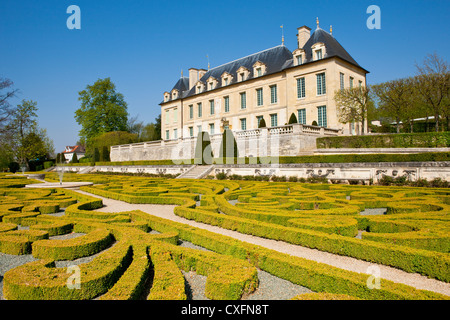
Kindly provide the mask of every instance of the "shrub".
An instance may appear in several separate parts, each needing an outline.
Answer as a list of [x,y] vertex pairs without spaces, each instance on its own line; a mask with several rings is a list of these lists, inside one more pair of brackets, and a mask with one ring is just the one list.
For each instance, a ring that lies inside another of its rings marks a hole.
[[222,172],[216,174],[216,179],[221,180],[223,180],[227,178],[227,174]]
[[289,124],[293,124],[298,123],[296,115],[295,115],[293,112],[290,116],[288,123]]
[[209,134],[206,132],[200,131],[197,137],[197,138],[195,150],[195,154],[194,163],[204,165],[213,163],[213,156],[212,149],[210,141]]
[[404,133],[398,134],[376,135],[353,136],[324,137],[316,139],[317,148],[401,148],[424,147],[432,148],[439,147],[450,147],[450,132],[427,132],[425,133]]

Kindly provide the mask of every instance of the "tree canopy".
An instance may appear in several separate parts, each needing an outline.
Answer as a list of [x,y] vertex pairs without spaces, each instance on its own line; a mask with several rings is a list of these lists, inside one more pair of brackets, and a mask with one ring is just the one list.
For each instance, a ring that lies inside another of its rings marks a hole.
[[357,87],[340,89],[335,92],[334,99],[338,107],[338,117],[340,122],[343,123],[360,122],[362,126],[361,129],[361,133],[364,134],[365,132],[365,123],[367,119],[367,115],[369,108],[373,105],[369,94],[370,90],[367,86],[361,86]]

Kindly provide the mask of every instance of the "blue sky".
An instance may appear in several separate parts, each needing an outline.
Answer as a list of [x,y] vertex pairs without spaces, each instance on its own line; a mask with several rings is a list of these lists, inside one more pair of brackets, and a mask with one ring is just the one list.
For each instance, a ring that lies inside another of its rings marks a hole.
[[[427,53],[436,52],[449,62],[450,47],[449,34],[450,0],[408,1],[366,1],[362,0],[342,1],[264,1],[208,1],[80,0],[0,0],[0,76],[11,79],[20,93],[13,103],[18,104],[23,99],[30,99],[38,102],[39,125],[47,130],[57,152],[63,151],[64,146],[77,143],[79,128],[74,118],[74,111],[80,107],[77,93],[100,78],[110,77],[127,102],[130,116],[137,116],[145,123],[152,122],[160,113],[159,103],[165,90],[169,91],[178,79],[183,69],[186,76],[190,67],[207,68],[207,54],[212,67],[281,44],[281,31],[280,24],[284,26],[285,45],[291,50],[296,49],[296,28],[305,25],[315,30],[315,18],[319,17],[321,28],[327,30],[332,24],[334,36],[362,67],[370,71],[367,78],[369,85],[415,74],[415,62],[421,62]],[[381,30],[369,30],[365,23],[370,15],[366,13],[367,7],[373,4],[381,8]],[[81,30],[69,30],[65,24],[70,15],[66,13],[67,7],[73,4],[81,8]]]

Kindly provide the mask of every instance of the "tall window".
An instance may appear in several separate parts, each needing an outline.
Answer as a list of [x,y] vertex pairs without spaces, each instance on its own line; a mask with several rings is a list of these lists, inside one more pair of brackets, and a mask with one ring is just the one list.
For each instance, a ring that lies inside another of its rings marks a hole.
[[202,132],[202,125],[197,125],[197,129],[198,133]]
[[215,132],[215,128],[214,123],[210,123],[209,126],[210,135],[213,135]]
[[169,140],[170,136],[170,134],[169,130],[166,130],[166,140]]
[[362,81],[360,79],[358,83],[359,83],[359,88],[363,87],[362,86]]
[[165,124],[169,124],[170,118],[169,110],[166,110],[165,113]]
[[176,108],[174,109],[173,110],[173,122],[176,123],[178,119],[177,120],[178,116],[177,108]]
[[256,88],[257,100],[257,106],[262,106],[263,104],[263,89],[261,88],[257,89]]
[[246,92],[242,92],[243,93],[240,93],[241,109],[246,109]]
[[317,95],[322,95],[326,94],[326,84],[325,73],[321,73],[316,75],[317,79]]
[[189,136],[192,137],[194,136],[194,132],[193,127],[189,127]]
[[214,115],[215,112],[214,107],[214,100],[211,100],[209,101],[210,105],[210,115]]
[[295,58],[297,58],[297,65],[301,65],[302,63],[302,55],[299,55]]
[[189,119],[193,119],[194,117],[194,112],[193,105],[189,105]]
[[278,125],[277,114],[272,114],[270,115],[271,119],[271,126],[274,127]]
[[262,121],[263,117],[264,116],[258,116],[256,117],[257,119],[257,123],[258,129],[261,121]]
[[306,124],[306,109],[302,108],[304,109],[299,109],[298,112],[298,123],[302,124]]
[[225,96],[227,97],[224,97],[224,110],[225,112],[229,112],[230,111],[229,96]]
[[349,77],[349,84],[350,88],[353,88],[354,80],[354,78],[353,77]]
[[241,130],[245,130],[247,129],[246,126],[246,118],[242,118],[244,119],[240,119],[241,129]]
[[257,75],[258,77],[262,75],[262,69],[260,68],[255,69],[257,70]]
[[272,85],[274,86],[270,86],[271,96],[271,102],[272,104],[277,103],[277,85]]
[[342,73],[340,73],[340,89],[343,90],[345,86],[344,81],[344,74]]
[[319,106],[318,109],[318,126],[325,127],[327,127],[327,119],[326,110],[326,106]]
[[173,129],[173,139],[177,139],[178,137],[177,133],[177,129]]
[[303,77],[297,79],[297,97],[300,98],[304,98],[305,96],[305,78]]
[[202,103],[198,103],[197,106],[198,104],[198,117],[202,117]]

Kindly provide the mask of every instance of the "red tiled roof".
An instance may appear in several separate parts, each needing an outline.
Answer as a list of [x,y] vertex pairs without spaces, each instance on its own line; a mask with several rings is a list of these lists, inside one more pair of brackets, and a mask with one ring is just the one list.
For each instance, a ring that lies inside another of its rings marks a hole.
[[61,153],[75,153],[73,152],[80,153],[85,153],[85,148],[82,146],[77,145],[75,146],[65,146],[67,147],[65,148],[70,150],[65,150]]

